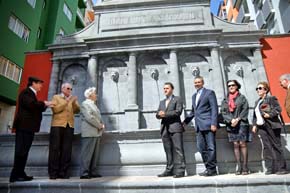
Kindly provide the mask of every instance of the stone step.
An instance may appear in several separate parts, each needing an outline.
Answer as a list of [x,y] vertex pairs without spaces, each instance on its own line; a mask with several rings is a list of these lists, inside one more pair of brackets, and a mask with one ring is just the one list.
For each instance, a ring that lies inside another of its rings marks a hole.
[[8,183],[8,178],[0,178],[0,193],[79,193],[166,193],[244,193],[290,193],[290,174],[284,175],[265,175],[260,173],[256,173],[245,176],[237,176],[233,174],[229,174],[212,177],[190,176],[176,179],[171,177],[159,178],[155,176],[118,176],[97,178],[85,180],[74,177],[66,180],[59,179],[55,180],[50,180],[46,178],[36,177],[33,181],[27,182],[22,182]]

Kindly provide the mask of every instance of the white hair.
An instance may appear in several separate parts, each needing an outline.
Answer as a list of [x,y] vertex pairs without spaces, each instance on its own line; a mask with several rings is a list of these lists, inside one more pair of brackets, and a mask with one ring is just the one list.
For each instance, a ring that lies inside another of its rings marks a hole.
[[91,97],[89,96],[96,92],[96,87],[89,87],[89,88],[85,90],[84,95],[87,99],[88,98]]
[[290,74],[284,74],[280,76],[280,80],[286,80],[290,81]]
[[61,87],[62,89],[68,86],[72,87],[72,85],[70,83],[66,82],[62,84]]

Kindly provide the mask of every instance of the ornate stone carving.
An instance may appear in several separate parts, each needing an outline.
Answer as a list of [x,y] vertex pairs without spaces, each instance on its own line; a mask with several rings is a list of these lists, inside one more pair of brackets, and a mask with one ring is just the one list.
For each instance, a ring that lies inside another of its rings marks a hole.
[[156,69],[152,69],[151,72],[151,76],[156,82],[158,80],[159,76],[159,71]]
[[200,76],[200,71],[199,67],[195,66],[192,68],[192,75],[195,77]]
[[116,83],[118,83],[119,79],[119,72],[115,71],[111,73],[111,79]]
[[235,73],[240,77],[243,78],[244,76],[244,72],[242,66],[236,66],[238,65],[234,66]]
[[74,74],[71,78],[70,83],[71,81],[72,85],[77,85],[77,83],[78,81],[76,76]]

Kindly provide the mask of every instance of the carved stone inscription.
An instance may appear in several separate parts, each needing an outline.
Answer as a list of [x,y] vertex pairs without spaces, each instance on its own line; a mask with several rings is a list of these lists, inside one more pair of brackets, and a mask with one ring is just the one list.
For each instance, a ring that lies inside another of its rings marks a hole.
[[104,31],[125,29],[129,29],[149,27],[171,26],[178,25],[201,24],[203,24],[203,14],[201,8],[195,8],[190,7],[186,8],[170,8],[164,9],[166,8],[155,10],[143,10],[126,12],[122,12],[105,14],[101,15],[101,30]]

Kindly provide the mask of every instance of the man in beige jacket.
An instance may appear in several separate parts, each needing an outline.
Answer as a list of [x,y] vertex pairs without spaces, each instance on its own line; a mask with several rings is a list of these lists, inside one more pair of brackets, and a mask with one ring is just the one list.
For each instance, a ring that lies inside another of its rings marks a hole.
[[48,172],[49,172],[50,179],[54,179],[59,178],[68,179],[69,175],[68,170],[70,165],[72,148],[72,143],[74,131],[74,114],[79,113],[80,109],[76,96],[71,96],[72,89],[72,85],[68,83],[64,83],[61,88],[62,94],[54,95],[51,102],[55,105],[52,108],[53,116],[52,114],[52,119],[50,135],[49,154]]
[[282,87],[287,90],[287,93],[285,101],[285,108],[288,116],[290,119],[290,74],[284,74],[280,76],[280,83],[281,87]]

